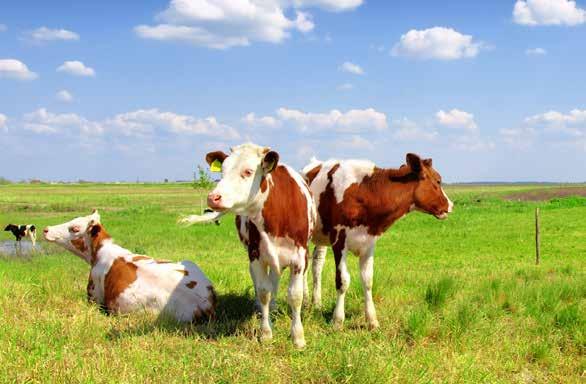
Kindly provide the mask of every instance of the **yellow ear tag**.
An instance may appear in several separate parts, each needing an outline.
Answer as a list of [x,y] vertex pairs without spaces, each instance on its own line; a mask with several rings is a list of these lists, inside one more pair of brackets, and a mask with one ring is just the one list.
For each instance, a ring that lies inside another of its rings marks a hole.
[[215,159],[210,165],[210,171],[213,172],[221,172],[222,170],[222,164],[219,160]]

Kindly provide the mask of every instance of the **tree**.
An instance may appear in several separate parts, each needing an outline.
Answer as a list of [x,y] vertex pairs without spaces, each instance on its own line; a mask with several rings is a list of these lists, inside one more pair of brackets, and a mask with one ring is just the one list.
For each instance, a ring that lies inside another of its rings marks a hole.
[[198,164],[196,174],[197,172],[197,176],[194,180],[192,185],[194,189],[209,189],[215,185],[215,183],[210,176],[202,166],[201,168]]

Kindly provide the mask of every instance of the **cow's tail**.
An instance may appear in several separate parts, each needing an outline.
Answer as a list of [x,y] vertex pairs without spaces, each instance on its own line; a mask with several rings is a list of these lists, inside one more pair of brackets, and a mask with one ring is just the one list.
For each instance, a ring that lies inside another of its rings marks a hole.
[[304,177],[306,177],[307,173],[309,172],[316,167],[320,165],[322,165],[323,162],[318,160],[316,157],[312,157],[310,160],[309,164],[304,167],[301,172]]
[[206,212],[202,215],[191,215],[182,217],[176,222],[180,225],[185,227],[190,226],[194,224],[200,224],[216,222],[221,217],[226,213],[224,212],[217,212],[214,211],[210,212]]

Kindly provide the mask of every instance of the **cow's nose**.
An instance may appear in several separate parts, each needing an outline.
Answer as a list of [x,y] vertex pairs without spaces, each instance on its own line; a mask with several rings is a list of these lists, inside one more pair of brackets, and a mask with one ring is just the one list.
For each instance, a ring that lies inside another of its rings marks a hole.
[[47,227],[45,227],[43,231],[44,234],[47,234],[49,232],[49,228]]
[[221,201],[222,197],[220,194],[211,192],[213,193],[209,193],[208,198],[208,205],[213,208],[219,206]]

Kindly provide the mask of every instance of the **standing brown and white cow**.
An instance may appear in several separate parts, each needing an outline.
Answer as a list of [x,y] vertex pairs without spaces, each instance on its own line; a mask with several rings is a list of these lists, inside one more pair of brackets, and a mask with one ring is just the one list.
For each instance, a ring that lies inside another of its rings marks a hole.
[[247,246],[250,263],[250,270],[261,307],[261,339],[272,339],[272,333],[269,317],[269,304],[272,296],[276,293],[280,275],[284,268],[290,267],[291,275],[288,291],[288,299],[292,312],[291,336],[295,346],[302,348],[305,344],[304,334],[301,319],[301,309],[303,297],[303,281],[308,251],[307,246],[312,233],[315,220],[315,209],[310,191],[302,176],[291,168],[283,164],[279,164],[279,155],[268,148],[248,143],[234,147],[229,155],[219,151],[208,153],[206,159],[209,165],[217,161],[222,163],[222,179],[208,196],[208,206],[216,212],[233,212],[240,217],[239,233],[243,242]]
[[350,277],[346,264],[346,255],[349,250],[359,257],[362,284],[364,289],[365,313],[369,328],[379,327],[372,296],[373,260],[375,244],[379,237],[396,221],[412,210],[419,210],[433,215],[439,219],[444,219],[452,210],[453,204],[443,190],[439,173],[433,169],[431,159],[422,160],[416,154],[407,154],[406,158],[407,164],[397,169],[376,167],[373,162],[358,160],[331,160],[324,162],[313,161],[302,171],[310,186],[318,212],[313,241],[316,245],[313,256],[313,304],[317,307],[321,306],[321,273],[325,258],[326,246],[332,246],[336,267],[336,279],[337,301],[333,317],[335,327],[341,328],[345,319],[344,300],[350,281]]

